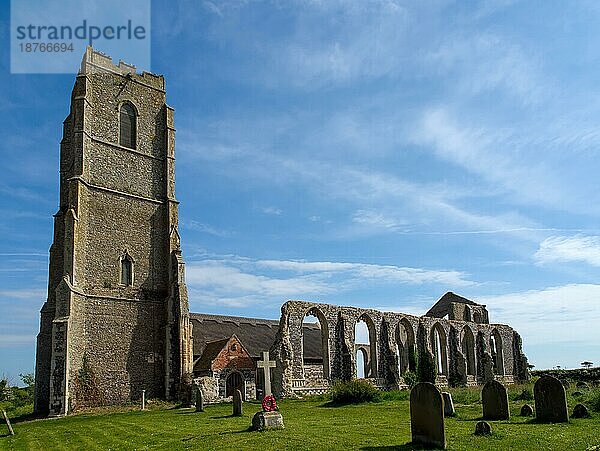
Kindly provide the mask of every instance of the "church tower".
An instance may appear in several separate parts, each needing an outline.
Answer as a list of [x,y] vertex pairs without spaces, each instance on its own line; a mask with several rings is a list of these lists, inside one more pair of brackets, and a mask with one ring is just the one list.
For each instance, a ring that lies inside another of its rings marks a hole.
[[142,390],[146,390],[146,396],[171,399],[177,396],[185,375],[192,370],[192,345],[187,293],[178,229],[178,203],[175,197],[175,133],[172,108],[166,105],[165,78],[147,72],[137,74],[135,67],[121,62],[116,66],[109,57],[87,47],[72,93],[70,111],[65,121],[60,149],[60,207],[54,218],[54,237],[50,252],[48,296],[41,310],[40,332],[37,339],[35,411],[42,414],[61,415],[78,406],[117,403],[140,399]]

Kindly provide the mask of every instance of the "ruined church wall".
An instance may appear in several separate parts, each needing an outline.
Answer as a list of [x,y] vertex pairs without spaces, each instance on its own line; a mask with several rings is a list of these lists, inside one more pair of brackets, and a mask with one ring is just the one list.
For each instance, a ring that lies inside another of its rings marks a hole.
[[[412,347],[415,352],[424,351],[434,356],[437,348],[436,343],[439,338],[442,367],[437,379],[440,385],[464,385],[468,383],[481,383],[494,378],[510,383],[527,377],[526,373],[516,371],[518,367],[516,360],[527,362],[519,346],[515,346],[516,332],[507,325],[486,324],[429,317],[419,317],[405,314],[350,307],[344,307],[300,301],[289,301],[283,305],[279,332],[272,351],[278,362],[274,385],[275,392],[285,395],[295,392],[310,391],[316,384],[322,386],[324,381],[316,381],[314,365],[303,365],[302,324],[305,316],[311,314],[318,317],[323,333],[327,338],[324,354],[323,373],[330,375],[324,378],[326,383],[356,378],[356,344],[354,334],[356,322],[364,319],[370,331],[369,353],[371,362],[369,378],[377,385],[383,388],[400,388],[404,383],[399,370],[398,337],[398,328],[401,323],[408,329]],[[493,354],[490,343],[493,334],[498,340],[500,365],[494,365]],[[464,346],[462,339],[466,329],[472,332],[474,338]],[[468,358],[477,369],[468,373]],[[408,343],[401,343],[406,353]]]

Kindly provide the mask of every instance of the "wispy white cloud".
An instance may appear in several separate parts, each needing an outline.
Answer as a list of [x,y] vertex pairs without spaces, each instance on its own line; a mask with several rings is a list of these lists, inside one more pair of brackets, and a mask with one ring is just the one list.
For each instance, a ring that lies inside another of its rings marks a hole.
[[313,299],[335,293],[345,292],[370,284],[407,284],[414,285],[433,284],[445,286],[460,287],[475,285],[466,273],[454,270],[440,270],[360,263],[320,261],[276,260],[256,260],[232,256],[225,256],[220,258],[212,258],[188,263],[186,279],[191,291],[197,295],[200,300],[210,299],[218,304],[237,307],[250,306],[259,298],[264,302],[280,303],[287,298],[297,299],[308,297]]
[[398,221],[395,219],[384,216],[382,213],[374,211],[364,210],[358,210],[353,214],[352,220],[354,223],[364,225],[371,227],[384,229],[386,230],[395,231],[407,225],[409,221]]
[[534,256],[537,263],[542,264],[547,264],[563,262],[582,262],[587,263],[593,266],[600,266],[600,236],[593,236],[578,235],[574,236],[554,236],[547,238],[540,243],[539,247]]
[[461,271],[443,270],[430,270],[418,268],[401,267],[392,265],[383,265],[341,262],[316,262],[281,260],[257,260],[256,265],[278,270],[287,270],[302,273],[345,274],[360,281],[375,280],[389,282],[413,284],[436,283],[453,286],[464,286],[473,285],[472,281],[467,280],[467,275]]
[[485,91],[500,90],[503,95],[507,94],[520,102],[525,104],[536,103],[543,99],[543,94],[549,90],[548,81],[536,63],[536,56],[526,52],[520,45],[510,40],[507,36],[490,34],[483,32],[468,35],[450,34],[441,43],[438,49],[430,53],[428,57],[437,66],[437,70],[449,74],[455,74],[458,90],[462,95],[475,96]]
[[535,157],[535,153],[521,153],[522,147],[515,144],[510,131],[488,128],[484,126],[473,126],[460,120],[443,106],[425,111],[420,125],[414,133],[413,138],[416,143],[431,149],[439,157],[467,170],[485,181],[501,187],[505,193],[510,195],[512,202],[542,205],[569,210],[578,207],[564,190],[563,181],[552,167],[542,160]]
[[588,284],[570,284],[562,286],[552,287],[539,290],[532,290],[496,296],[479,297],[478,302],[485,303],[490,311],[492,322],[510,324],[524,337],[524,344],[547,344],[561,342],[574,342],[597,343],[600,339],[600,329],[596,326],[600,320],[600,285]]
[[283,211],[280,209],[272,206],[269,206],[265,207],[260,207],[260,211],[264,213],[264,214],[278,216],[282,215]]
[[233,233],[227,230],[223,230],[219,229],[207,224],[199,222],[195,220],[190,220],[188,221],[181,221],[180,223],[182,228],[184,228],[219,237],[225,237],[229,236]]

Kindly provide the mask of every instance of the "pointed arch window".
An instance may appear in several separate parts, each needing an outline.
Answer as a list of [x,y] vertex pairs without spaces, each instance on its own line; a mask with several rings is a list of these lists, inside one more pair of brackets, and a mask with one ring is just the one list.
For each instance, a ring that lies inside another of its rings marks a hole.
[[121,105],[120,112],[120,122],[119,145],[133,149],[136,149],[136,111],[132,104],[128,102],[126,102]]
[[133,286],[133,260],[126,251],[125,253],[121,258],[121,269],[120,273],[121,277],[120,284],[127,286]]

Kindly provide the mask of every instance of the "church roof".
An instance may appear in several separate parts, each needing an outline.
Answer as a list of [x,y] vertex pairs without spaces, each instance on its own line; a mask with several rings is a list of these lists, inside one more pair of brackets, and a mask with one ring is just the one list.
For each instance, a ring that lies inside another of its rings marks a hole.
[[[209,342],[223,340],[227,341],[231,335],[236,335],[251,357],[258,359],[262,357],[262,352],[270,349],[274,342],[276,334],[279,328],[279,320],[274,320],[209,314],[189,313],[193,326],[194,355],[196,359],[202,355]],[[322,359],[321,348],[321,333],[319,325],[315,323],[303,323],[304,344],[305,359]]]
[[475,306],[480,305],[468,299],[458,295],[452,292],[447,292],[435,303],[425,315],[429,317],[442,317],[448,313],[448,307],[450,303],[459,303],[471,305]]
[[203,369],[210,369],[213,360],[217,357],[220,352],[226,345],[230,338],[226,338],[224,339],[217,340],[206,343],[206,345],[201,356],[194,366],[194,370]]

